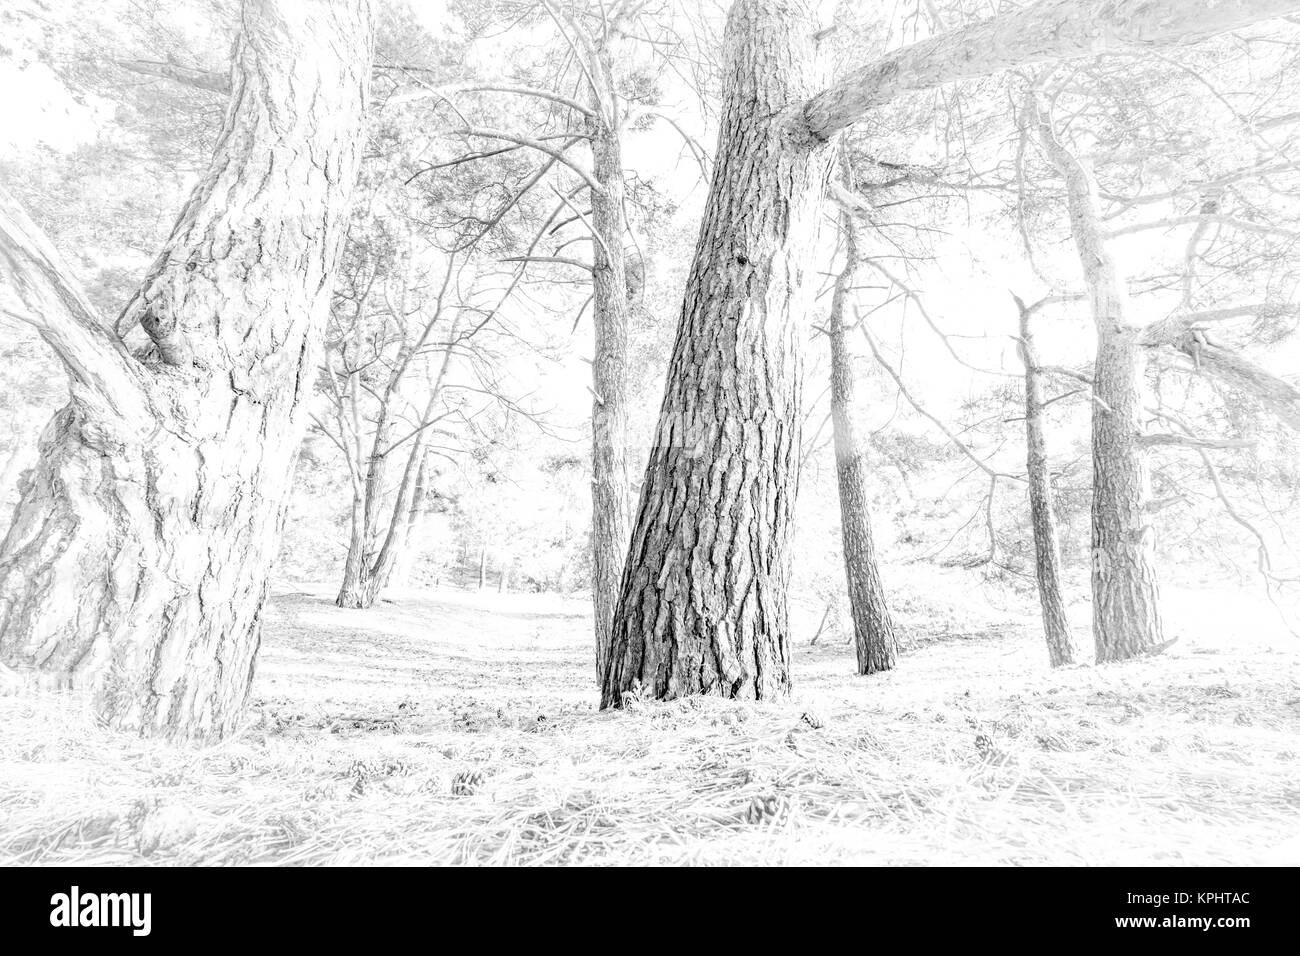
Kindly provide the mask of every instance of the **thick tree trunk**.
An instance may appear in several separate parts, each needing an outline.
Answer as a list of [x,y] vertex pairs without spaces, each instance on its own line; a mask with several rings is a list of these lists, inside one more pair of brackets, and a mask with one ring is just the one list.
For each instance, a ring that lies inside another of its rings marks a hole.
[[592,576],[597,681],[602,679],[608,664],[612,624],[627,546],[630,503],[626,458],[627,432],[627,340],[630,305],[623,247],[626,230],[620,114],[608,45],[594,49],[589,66],[594,86],[592,100],[593,115],[587,123],[592,136],[593,176],[601,188],[590,193],[593,236],[593,313],[594,335],[592,427]]
[[851,354],[845,341],[846,331],[844,316],[859,263],[857,227],[849,213],[841,215],[846,248],[845,265],[836,280],[829,317],[828,332],[831,355],[831,401],[845,571],[853,621],[859,674],[870,674],[894,668],[897,656],[897,637],[879,572],[869,514],[869,500],[865,448],[854,419],[856,383]]
[[74,346],[95,339],[109,365],[99,378],[135,379],[136,401],[128,411],[120,400],[125,385],[110,392],[86,373],[76,349],[52,340],[74,378],[73,400],[48,426],[40,444],[40,459],[0,551],[0,656],[11,666],[86,690],[100,719],[112,727],[176,738],[209,739],[235,728],[251,683],[270,564],[275,554],[294,462],[361,146],[361,123],[369,70],[371,16],[365,0],[247,0],[234,58],[231,107],[214,156],[144,284],[123,315],[122,329],[143,325],[155,349],[139,363],[124,354],[109,333],[85,320],[57,323],[46,310],[36,321],[76,332]]
[[1141,441],[1141,330],[1127,321],[1123,291],[1099,225],[1097,185],[1091,170],[1057,141],[1041,102],[1038,107],[1040,134],[1046,152],[1065,182],[1069,214],[1097,332],[1097,351],[1093,386],[1092,435],[1093,464],[1092,555],[1093,628],[1098,662],[1120,660],[1160,651],[1164,646],[1154,559],[1154,531],[1150,518],[1148,465]]
[[603,681],[602,706],[621,706],[624,693],[636,687],[656,699],[702,694],[765,699],[784,695],[790,687],[787,591],[791,521],[797,489],[806,261],[814,243],[831,150],[809,138],[800,104],[820,86],[813,15],[803,0],[737,0],[727,22],[725,86],[716,163],[684,302],[657,430],[648,465],[612,631],[611,660]]
[[1044,631],[1051,667],[1076,663],[1076,649],[1068,619],[1061,583],[1059,539],[1046,445],[1044,417],[1044,394],[1041,369],[1034,346],[1031,327],[1032,310],[1017,298],[1019,311],[1020,345],[1025,368],[1025,412],[1027,448],[1027,478],[1035,556],[1036,577]]
[[1154,532],[1148,507],[1150,490],[1147,457],[1140,442],[1141,420],[1140,350],[1136,347],[1131,329],[1120,330],[1105,322],[1099,313],[1097,360],[1095,364],[1093,423],[1092,583],[1094,632],[1097,661],[1121,660],[1156,652],[1164,646],[1154,556]]

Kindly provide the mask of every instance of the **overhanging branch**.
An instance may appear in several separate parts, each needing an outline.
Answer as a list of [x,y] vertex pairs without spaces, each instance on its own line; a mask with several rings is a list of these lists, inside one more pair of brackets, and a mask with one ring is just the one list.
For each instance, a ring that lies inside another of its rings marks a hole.
[[84,404],[131,424],[141,425],[150,417],[145,373],[117,336],[105,325],[50,242],[11,195],[0,186],[0,312],[33,326],[58,356],[72,380],[74,397]]
[[810,135],[823,141],[904,93],[933,89],[949,83],[1047,62],[1109,54],[1141,54],[1151,47],[1196,42],[1262,21],[1300,12],[1297,0],[1150,0],[1140,3],[1117,3],[1113,0],[1043,0],[1030,6],[913,44],[847,74],[841,80],[805,103],[804,113]]

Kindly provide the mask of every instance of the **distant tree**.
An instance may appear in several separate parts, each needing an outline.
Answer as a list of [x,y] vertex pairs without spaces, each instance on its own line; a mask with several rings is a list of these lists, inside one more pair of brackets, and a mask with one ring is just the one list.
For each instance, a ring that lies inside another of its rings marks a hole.
[[1050,663],[1054,667],[1076,663],[1077,651],[1069,623],[1061,578],[1061,558],[1054,494],[1047,452],[1045,416],[1044,374],[1034,343],[1032,328],[1033,315],[1048,299],[1029,306],[1016,296],[1019,319],[1019,345],[1024,367],[1024,396],[1026,439],[1026,470],[1035,561],[1035,575]]
[[[1160,613],[1154,515],[1163,506],[1152,493],[1152,448],[1239,449],[1253,444],[1246,438],[1209,438],[1193,433],[1147,381],[1149,365],[1177,349],[1192,359],[1192,373],[1219,381],[1259,402],[1295,428],[1300,391],[1228,346],[1231,324],[1251,319],[1258,335],[1295,310],[1289,302],[1299,263],[1293,252],[1300,209],[1276,197],[1278,177],[1287,178],[1297,168],[1288,151],[1296,114],[1272,93],[1297,82],[1286,58],[1255,57],[1249,68],[1253,80],[1270,68],[1274,71],[1255,93],[1224,95],[1216,84],[1234,87],[1247,75],[1233,66],[1232,48],[1217,48],[1199,56],[1147,66],[1140,87],[1125,82],[1124,65],[1091,64],[1068,75],[1035,79],[1026,110],[1054,179],[1063,184],[1070,231],[1098,341],[1091,378],[1093,485],[1092,524],[1093,621],[1097,660],[1123,660],[1166,648]],[[1121,277],[1115,250],[1124,237],[1155,230],[1183,233],[1148,276]],[[1240,123],[1253,148],[1240,152],[1206,116],[1217,112],[1222,123]],[[1166,105],[1170,92],[1180,89],[1186,106]],[[1290,48],[1284,33],[1272,39],[1280,51]]]
[[[360,151],[372,37],[371,13],[366,0],[246,0],[230,75],[231,105],[213,157],[149,273],[114,328],[98,314],[49,243],[9,194],[0,193],[0,299],[6,313],[33,324],[62,361],[70,378],[71,400],[48,429],[0,553],[0,656],[8,665],[90,691],[98,717],[113,727],[176,738],[207,739],[229,732],[239,721],[252,676],[270,563],[274,555],[326,314]],[[133,355],[123,340],[142,330],[143,350]]]
[[370,243],[352,242],[332,312],[322,381],[328,412],[315,418],[316,428],[329,437],[345,459],[351,490],[350,529],[342,582],[336,602],[340,607],[367,608],[374,604],[403,556],[423,499],[431,455],[456,451],[454,426],[462,415],[460,395],[449,375],[455,358],[464,356],[482,326],[482,315],[471,313],[475,269],[455,253],[442,258],[442,276],[417,263],[416,255],[400,243],[379,235]]
[[844,265],[836,278],[827,328],[831,354],[831,403],[845,573],[853,622],[859,674],[870,674],[891,669],[896,665],[898,641],[878,565],[870,518],[866,449],[855,420],[856,377],[848,344],[845,316],[860,267],[858,225],[850,212],[841,212],[840,221],[845,253]]

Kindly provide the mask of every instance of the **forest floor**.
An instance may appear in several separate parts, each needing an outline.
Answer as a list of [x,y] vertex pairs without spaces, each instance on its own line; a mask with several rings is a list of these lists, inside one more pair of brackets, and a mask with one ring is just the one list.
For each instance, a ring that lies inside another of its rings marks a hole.
[[277,594],[270,609],[249,725],[233,739],[205,749],[175,748],[97,730],[58,696],[0,697],[0,863],[163,864],[549,863],[1180,864],[1300,863],[1300,640],[1267,635],[1210,593],[1187,603],[1170,628],[1185,638],[1159,659],[1050,671],[1033,619],[1023,616],[961,634],[937,625],[917,636],[897,671],[869,678],[855,677],[852,647],[839,641],[795,646],[795,700],[777,705],[695,699],[605,713],[596,711],[586,602],[558,598],[410,592],[367,612],[334,609],[325,587]]

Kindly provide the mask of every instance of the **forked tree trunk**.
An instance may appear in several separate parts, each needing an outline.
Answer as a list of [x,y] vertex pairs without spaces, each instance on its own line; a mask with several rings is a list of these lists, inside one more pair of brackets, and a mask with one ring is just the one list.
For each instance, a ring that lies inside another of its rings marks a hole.
[[593,51],[589,67],[600,96],[593,91],[592,106],[595,115],[588,123],[592,138],[593,176],[601,188],[590,192],[593,235],[593,315],[594,335],[592,427],[592,577],[597,681],[602,678],[608,665],[612,624],[627,546],[630,504],[626,458],[627,432],[627,346],[629,298],[623,246],[626,229],[620,119],[609,49],[603,45]]
[[705,693],[737,698],[775,698],[788,692],[790,651],[787,599],[791,522],[797,489],[806,265],[815,237],[831,151],[808,134],[801,103],[820,86],[813,15],[802,0],[737,0],[726,24],[725,90],[715,168],[686,291],[663,404],[648,465],[612,631],[611,660],[603,681],[602,706],[620,706],[633,686],[658,699]]
[[366,0],[246,0],[233,63],[231,105],[215,154],[145,282],[123,314],[122,329],[142,325],[155,344],[150,356],[134,360],[91,311],[34,227],[8,203],[0,210],[0,247],[33,322],[59,353],[72,376],[72,402],[51,421],[40,441],[40,457],[0,551],[0,657],[14,668],[86,690],[101,721],[116,728],[175,738],[208,739],[230,732],[239,722],[252,677],[269,570],[277,545],[358,161],[372,31]]
[[1093,386],[1092,431],[1093,472],[1092,541],[1093,628],[1098,662],[1121,660],[1160,651],[1164,645],[1154,558],[1154,536],[1149,507],[1149,472],[1142,443],[1141,330],[1131,325],[1125,313],[1124,294],[1099,224],[1097,185],[1091,170],[1058,142],[1041,101],[1038,107],[1040,135],[1047,154],[1065,183],[1072,232],[1081,263],[1097,334],[1097,351]]
[[870,674],[894,668],[897,657],[897,635],[879,572],[869,514],[866,450],[854,420],[856,383],[851,354],[845,341],[846,331],[844,314],[859,265],[858,228],[850,213],[842,213],[841,220],[846,249],[845,264],[836,281],[827,328],[831,354],[831,401],[845,571],[854,629],[859,674]]
[[1032,309],[1017,298],[1019,313],[1020,346],[1025,368],[1025,412],[1027,448],[1027,478],[1035,556],[1036,577],[1044,631],[1051,667],[1075,664],[1077,652],[1068,619],[1061,583],[1061,559],[1053,493],[1046,447],[1042,374],[1033,340],[1031,326]]
[[[423,497],[428,439],[455,351],[454,346],[460,325],[459,315],[449,326],[449,339],[416,432],[393,439],[394,420],[391,401],[411,360],[407,357],[390,380],[388,394],[380,403],[363,482],[355,481],[362,462],[354,461],[349,466],[354,477],[351,528],[343,580],[334,604],[344,608],[364,609],[372,607],[392,577],[393,571],[408,545],[410,528]],[[391,508],[385,509],[387,464],[390,457],[405,443],[410,442],[402,476]],[[407,355],[414,355],[422,350],[433,325],[432,319],[425,333]]]

